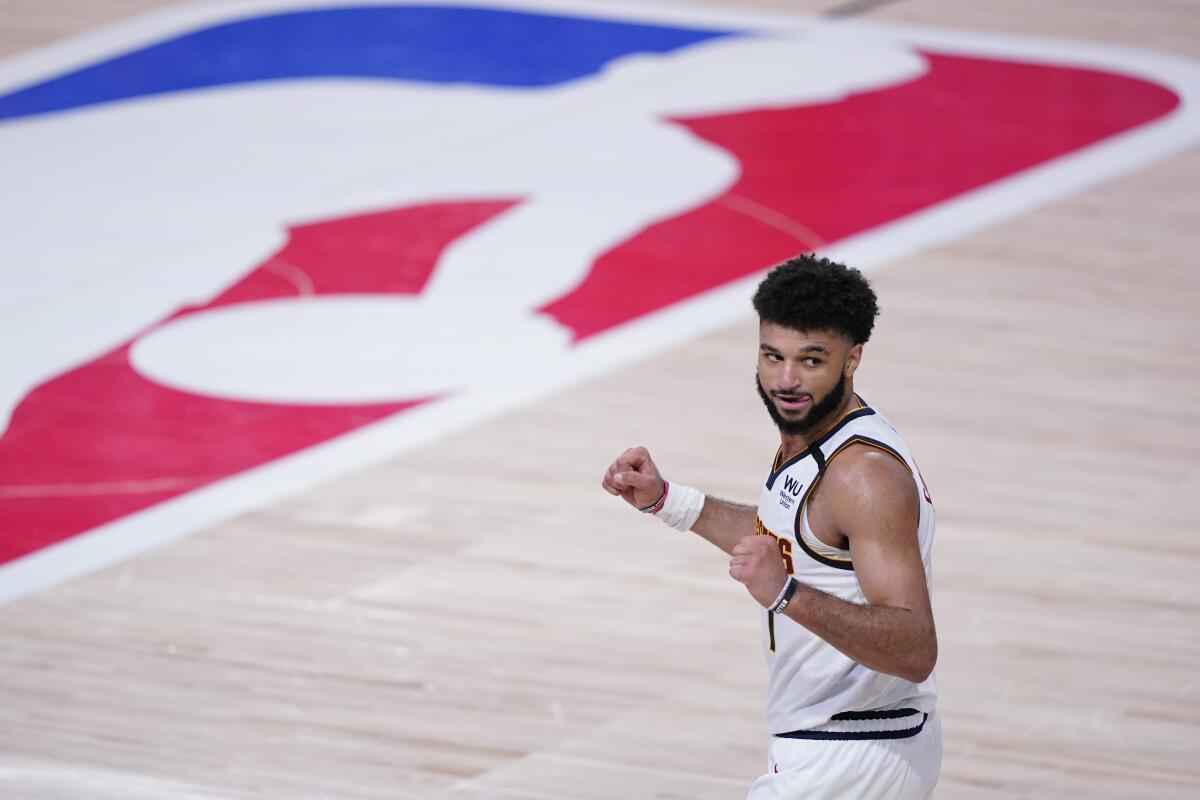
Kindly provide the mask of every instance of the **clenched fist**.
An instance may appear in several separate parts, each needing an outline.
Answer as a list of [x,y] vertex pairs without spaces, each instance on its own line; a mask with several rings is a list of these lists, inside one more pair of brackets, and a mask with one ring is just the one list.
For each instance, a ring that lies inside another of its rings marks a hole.
[[639,509],[647,508],[657,502],[663,495],[664,481],[645,447],[635,447],[625,451],[612,463],[605,474],[602,484],[603,488],[611,494],[619,496],[631,505]]
[[787,581],[788,573],[777,543],[774,537],[766,535],[749,535],[742,538],[733,548],[729,574],[736,580],[744,584],[754,599],[768,609],[776,599]]

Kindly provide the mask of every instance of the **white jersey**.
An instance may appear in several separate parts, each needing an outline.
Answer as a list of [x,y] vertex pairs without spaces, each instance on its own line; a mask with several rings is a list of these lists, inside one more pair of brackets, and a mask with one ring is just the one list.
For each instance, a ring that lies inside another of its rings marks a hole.
[[[808,449],[785,460],[782,451],[778,454],[759,501],[756,531],[776,537],[791,573],[802,583],[853,603],[866,603],[848,552],[822,543],[808,525],[808,501],[830,462],[845,448],[856,442],[879,448],[901,460],[910,470],[920,498],[918,541],[927,581],[931,581],[931,556],[936,516],[926,486],[905,442],[883,417],[856,397],[856,407]],[[829,724],[835,714],[905,708],[930,713],[936,705],[936,686],[932,675],[920,684],[865,668],[785,615],[766,612],[762,635],[768,668],[766,719],[772,735]]]

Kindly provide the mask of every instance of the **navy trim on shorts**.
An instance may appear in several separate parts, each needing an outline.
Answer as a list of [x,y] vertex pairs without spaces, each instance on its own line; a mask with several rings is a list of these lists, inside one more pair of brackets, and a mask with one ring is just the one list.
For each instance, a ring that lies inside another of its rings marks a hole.
[[919,712],[915,709],[905,708],[900,709],[867,711],[857,712],[843,712],[833,715],[830,719],[835,721],[848,720],[866,720],[897,719],[915,715]]
[[831,720],[843,721],[850,720],[860,721],[865,720],[896,719],[923,714],[920,723],[911,728],[880,731],[828,731],[805,729],[775,735],[781,738],[808,740],[832,740],[836,741],[859,740],[881,740],[911,738],[921,732],[928,718],[928,713],[923,713],[915,709],[907,708],[883,711],[846,712],[835,714]]

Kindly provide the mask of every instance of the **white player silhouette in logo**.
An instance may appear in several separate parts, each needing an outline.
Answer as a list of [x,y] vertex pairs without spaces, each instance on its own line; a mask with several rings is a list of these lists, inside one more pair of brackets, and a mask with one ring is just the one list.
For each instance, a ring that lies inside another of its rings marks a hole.
[[[596,258],[648,226],[700,206],[725,193],[740,173],[733,156],[667,119],[823,102],[914,79],[927,69],[922,57],[900,44],[840,23],[782,36],[736,36],[711,40],[666,54],[624,56],[591,77],[537,90],[357,80],[311,80],[239,85],[133,100],[20,120],[0,126],[0,174],[4,174],[2,260],[6,276],[0,313],[0,432],[21,398],[36,386],[137,336],[132,363],[145,376],[180,389],[222,397],[285,403],[357,403],[406,399],[528,373],[567,348],[567,332],[533,310],[567,293],[585,278]],[[204,304],[281,246],[287,225],[421,203],[519,197],[517,204],[456,240],[445,250],[421,296],[324,295],[222,306],[146,330],[185,304]]]

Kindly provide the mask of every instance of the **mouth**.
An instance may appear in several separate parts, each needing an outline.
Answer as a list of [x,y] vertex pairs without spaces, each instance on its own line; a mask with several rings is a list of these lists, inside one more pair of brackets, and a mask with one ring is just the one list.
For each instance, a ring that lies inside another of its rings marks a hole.
[[798,411],[803,409],[811,403],[811,396],[806,394],[800,394],[792,395],[776,393],[771,394],[781,408],[788,411]]

